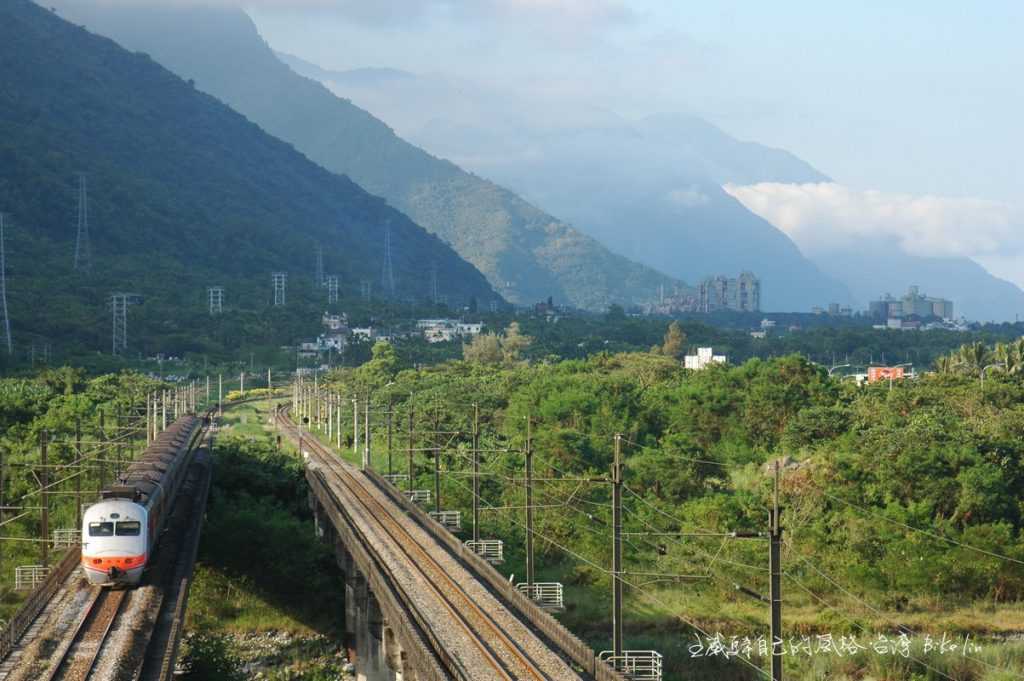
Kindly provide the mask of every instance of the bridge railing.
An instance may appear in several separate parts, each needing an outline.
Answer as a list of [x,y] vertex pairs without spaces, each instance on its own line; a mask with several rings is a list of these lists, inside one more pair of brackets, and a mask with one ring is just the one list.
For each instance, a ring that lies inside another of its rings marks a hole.
[[79,566],[81,553],[78,546],[74,546],[66,554],[57,566],[51,570],[29,595],[4,629],[0,633],[0,660],[5,659],[35,619],[67,578]]

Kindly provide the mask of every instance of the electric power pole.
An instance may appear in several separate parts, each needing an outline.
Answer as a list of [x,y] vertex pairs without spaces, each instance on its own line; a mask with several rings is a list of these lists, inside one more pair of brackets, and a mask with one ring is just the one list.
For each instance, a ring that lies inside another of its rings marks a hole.
[[780,474],[779,460],[775,460],[774,472],[773,503],[770,526],[770,584],[771,618],[770,633],[772,644],[772,660],[771,667],[772,681],[782,681],[782,662],[781,587],[781,554],[782,532],[780,521],[779,496]]
[[42,565],[46,568],[49,564],[49,488],[48,443],[48,432],[44,430],[40,434],[40,448],[41,468],[40,475],[42,511],[41,525],[42,543]]
[[369,392],[367,392],[364,405],[364,442],[363,469],[372,469],[371,452],[370,412],[370,401]]
[[472,538],[474,542],[479,541],[479,526],[480,512],[479,503],[480,499],[479,478],[479,405],[474,404],[473,436],[472,449],[473,478],[472,482],[473,490],[472,525]]
[[393,439],[393,414],[394,404],[393,397],[389,394],[387,417],[386,426],[387,424],[387,471],[390,477],[393,473],[393,457],[392,453]]
[[533,418],[527,415],[526,420],[526,583],[527,593],[533,599]]
[[612,499],[613,543],[612,566],[613,592],[612,614],[613,624],[613,656],[621,659],[623,648],[622,597],[623,599],[622,578],[622,490],[621,434],[616,434],[614,441],[614,460],[612,470]]
[[435,512],[440,513],[441,509],[440,465],[440,451],[439,442],[440,438],[439,431],[439,417],[438,406],[435,406],[433,426],[433,436],[435,440],[433,449],[434,469],[434,490]]
[[408,490],[412,491],[414,483],[414,422],[415,418],[413,406],[410,403],[410,408],[408,420],[408,447],[407,451],[408,475]]

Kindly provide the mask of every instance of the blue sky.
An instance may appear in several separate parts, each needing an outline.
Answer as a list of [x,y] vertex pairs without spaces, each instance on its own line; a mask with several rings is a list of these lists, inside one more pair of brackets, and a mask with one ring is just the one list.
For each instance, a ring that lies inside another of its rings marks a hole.
[[[601,107],[629,117],[674,110],[699,113],[737,137],[791,150],[853,192],[872,190],[907,197],[931,196],[1002,204],[1016,226],[1024,194],[1024,89],[1019,85],[1024,68],[1024,2],[764,2],[729,0],[706,3],[642,0],[382,0],[372,3],[343,0],[264,0],[249,10],[270,45],[335,69],[378,66],[464,77],[538,98],[556,96],[578,108]],[[1007,243],[1005,247],[970,254],[995,272],[1024,284],[1024,244]],[[945,233],[959,225],[948,218]],[[1008,232],[1004,223],[993,239]]]

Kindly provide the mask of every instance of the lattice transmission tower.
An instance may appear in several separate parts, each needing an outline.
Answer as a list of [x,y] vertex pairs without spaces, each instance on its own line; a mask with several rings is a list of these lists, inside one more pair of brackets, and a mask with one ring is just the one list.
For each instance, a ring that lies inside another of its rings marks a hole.
[[6,349],[8,355],[13,355],[13,342],[11,333],[7,302],[6,285],[6,262],[5,239],[5,225],[6,215],[0,212],[0,315],[3,315],[0,319],[0,340]]
[[274,272],[272,275],[274,294],[274,306],[286,306],[286,295],[287,273],[283,272]]
[[111,293],[112,325],[112,354],[120,355],[127,351],[128,342],[127,319],[127,312],[128,306],[140,302],[141,298],[139,294],[120,292]]
[[431,267],[431,299],[433,304],[437,305],[439,301],[438,271],[438,270],[436,261],[433,261]]
[[224,288],[219,286],[215,287],[209,287],[207,290],[208,294],[209,314],[212,316],[220,315],[223,311]]
[[337,303],[339,299],[339,277],[336,275],[330,275],[326,277],[326,285],[328,292],[328,303],[331,304]]
[[92,266],[91,247],[89,231],[87,183],[85,173],[79,173],[79,180],[77,226],[77,231],[74,258],[74,270],[89,273]]
[[385,225],[384,242],[384,259],[382,277],[382,287],[386,296],[390,298],[394,298],[395,288],[395,279],[393,266],[392,251],[391,226],[390,222]]

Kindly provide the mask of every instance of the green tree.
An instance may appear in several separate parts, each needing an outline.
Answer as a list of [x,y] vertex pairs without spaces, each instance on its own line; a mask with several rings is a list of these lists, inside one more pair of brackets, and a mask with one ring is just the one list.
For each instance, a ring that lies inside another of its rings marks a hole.
[[479,364],[488,364],[495,365],[501,363],[503,356],[501,342],[495,333],[486,333],[477,335],[467,344],[463,344],[463,359],[468,362]]
[[677,321],[673,321],[669,326],[664,336],[662,344],[658,350],[658,354],[681,360],[684,356],[687,348],[687,336],[685,332]]

